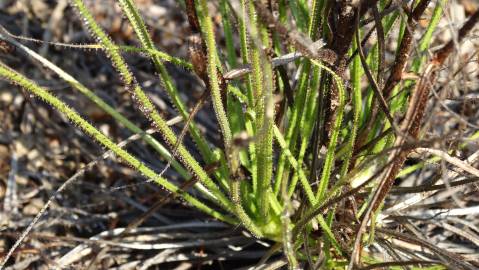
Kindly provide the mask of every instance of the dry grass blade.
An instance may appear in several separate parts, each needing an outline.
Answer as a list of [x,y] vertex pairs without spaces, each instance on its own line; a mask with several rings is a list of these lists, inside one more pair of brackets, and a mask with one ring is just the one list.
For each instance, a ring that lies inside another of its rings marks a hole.
[[[60,194],[88,171],[98,164],[102,160],[107,159],[113,155],[113,151],[109,150],[94,160],[90,162],[64,182],[49,198],[45,204],[30,223],[26,229],[22,233],[18,238],[14,244],[10,249],[0,264],[0,269],[2,269],[10,258],[14,252],[21,244],[25,239],[48,209],[53,202]],[[132,142],[139,139],[146,134],[152,134],[157,131],[153,129],[151,129],[142,134],[136,134],[131,136],[118,144],[121,148]]]
[[3,209],[6,214],[17,214],[18,212],[19,201],[17,189],[16,176],[18,172],[18,159],[16,153],[12,152],[10,164],[10,170],[8,174],[5,198],[3,202]]
[[[446,46],[436,53],[431,62],[426,68],[424,72],[421,80],[416,86],[409,103],[405,118],[401,126],[402,131],[413,138],[417,139],[426,107],[429,93],[437,78],[437,70],[442,63],[446,60],[452,50],[453,41],[450,41]],[[388,194],[400,169],[403,165],[407,157],[411,150],[404,151],[400,149],[391,154],[389,159],[393,163],[385,172],[362,218],[361,224],[357,232],[351,261],[347,269],[353,269],[354,265],[359,262],[361,249],[362,235],[371,217],[377,210]],[[385,95],[389,95],[389,91],[399,82],[406,63],[406,56],[409,52],[412,40],[412,34],[411,29],[407,28],[405,35],[402,41],[404,45],[400,50],[395,65],[396,69],[393,69],[391,75],[386,84]],[[469,18],[469,19],[459,31],[459,42],[463,40],[479,19],[479,10]],[[424,11],[429,1],[423,0],[416,7],[408,18],[408,26],[412,28],[415,22]],[[394,145],[400,147],[407,139],[403,137],[397,137]]]
[[397,187],[393,187],[390,193],[391,194],[401,194],[416,193],[420,193],[430,191],[436,191],[445,189],[450,188],[457,187],[474,183],[479,181],[479,177],[475,177],[471,178],[468,178],[461,180],[454,181],[447,184],[439,184],[433,185],[427,184],[409,187],[405,187],[401,186]]
[[377,232],[385,236],[392,236],[401,240],[415,244],[423,247],[428,249],[432,252],[437,255],[438,259],[444,263],[447,267],[451,267],[453,269],[470,269],[468,270],[477,269],[472,264],[466,261],[463,257],[458,255],[439,248],[425,240],[420,239],[416,237],[412,237],[398,232],[386,229],[380,228],[376,228]]
[[[356,39],[358,51],[361,61],[364,70],[370,84],[375,94],[376,98],[379,102],[380,106],[390,123],[393,128],[397,131],[399,131],[399,127],[398,129],[391,114],[386,101],[381,91],[382,79],[382,73],[383,53],[381,53],[381,60],[379,64],[380,66],[378,72],[378,83],[374,78],[372,73],[366,61],[362,46],[360,42],[359,32],[359,16],[356,16]],[[378,35],[380,40],[380,51],[384,52],[383,51],[384,41],[384,35],[382,30],[381,21],[376,21]],[[374,15],[376,16],[377,11]]]
[[[412,206],[420,202],[429,197],[436,192],[437,188],[440,189],[444,189],[448,187],[447,183],[434,186],[428,185],[424,186],[424,191],[420,191],[421,193],[414,196],[410,198],[406,199],[399,203],[386,209],[380,216],[383,216]],[[476,162],[479,157],[479,150],[469,156],[466,160],[467,164],[472,164]],[[450,179],[458,176],[458,172],[449,172],[446,177]],[[473,178],[469,180],[464,180],[464,182],[476,182],[476,178]],[[456,185],[453,181],[449,187],[455,187]],[[459,180],[457,184],[461,183]],[[411,190],[413,189],[408,189]]]
[[461,229],[457,227],[444,222],[441,222],[440,225],[442,227],[445,229],[450,231],[470,241],[477,247],[475,248],[479,248],[479,236],[476,234],[472,232],[469,232],[465,230]]
[[[477,29],[479,6],[469,6],[473,0],[326,1],[322,0],[241,1],[69,0],[73,8],[66,8],[66,0],[9,1],[0,1],[0,184],[0,217],[1,269],[99,268],[124,269],[174,268],[179,269],[412,269],[421,268],[477,269],[479,239],[477,194],[479,171],[477,90],[479,86]],[[115,160],[101,161],[115,151]],[[159,134],[147,130],[153,124]],[[76,15],[80,20],[62,20]],[[128,142],[142,138],[127,147]]]
[[479,170],[475,168],[467,163],[457,158],[451,156],[447,153],[443,151],[437,149],[427,148],[418,148],[414,151],[416,151],[420,153],[428,153],[440,157],[447,162],[468,173],[473,175],[477,177],[479,177]]
[[410,261],[397,261],[385,262],[373,264],[371,264],[365,267],[359,268],[359,270],[381,269],[383,269],[386,267],[401,266],[409,266],[420,265],[418,266],[427,265],[436,265],[440,263],[440,261],[432,261],[416,260],[412,260]]
[[[198,229],[203,230],[214,230],[216,231],[227,228],[224,224],[213,222],[188,222],[156,227],[143,227],[130,230],[128,234],[121,237],[127,228],[117,228],[113,230],[104,231],[88,239],[88,240],[72,249],[57,262],[62,267],[66,267],[73,263],[94,252],[94,250],[91,244],[95,242],[99,245],[103,245],[144,251],[151,250],[162,250],[167,249],[215,246],[223,247],[227,242],[233,246],[238,245],[240,246],[255,241],[238,235],[222,236],[218,237],[218,233],[211,233],[211,235],[204,233],[202,238],[197,237],[193,239],[194,234],[191,233],[183,235],[175,233],[175,231],[185,231]],[[172,238],[180,238],[177,240],[171,241]]]

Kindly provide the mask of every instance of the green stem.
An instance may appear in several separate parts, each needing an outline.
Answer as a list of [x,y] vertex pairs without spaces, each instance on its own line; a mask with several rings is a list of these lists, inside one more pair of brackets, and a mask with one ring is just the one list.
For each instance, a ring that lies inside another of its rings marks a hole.
[[[99,43],[103,46],[107,54],[110,58],[114,66],[120,74],[128,90],[132,92],[133,98],[138,104],[141,110],[153,123],[157,127],[164,138],[171,146],[177,145],[177,138],[175,134],[160,115],[150,99],[137,83],[135,78],[128,68],[125,61],[121,55],[118,47],[112,42],[110,38],[98,25],[84,4],[82,0],[73,0],[76,8],[91,32],[97,38]],[[185,166],[190,169],[209,190],[223,208],[232,211],[232,204],[215,183],[211,179],[206,172],[184,146],[180,142],[177,149],[178,156]]]
[[149,179],[151,179],[155,182],[169,191],[180,196],[189,203],[200,210],[218,219],[235,225],[237,221],[207,206],[189,194],[160,176],[149,167],[113,142],[106,136],[85,120],[75,111],[67,106],[64,102],[54,96],[47,90],[34,83],[1,62],[0,63],[0,75],[6,78],[13,83],[18,85],[25,89],[45,102],[53,107],[69,119],[73,124],[77,126],[103,146],[112,151],[126,163]]
[[[73,77],[51,62],[22,44],[13,39],[4,36],[0,34],[0,38],[4,38],[33,58],[54,72],[71,86],[77,90],[88,98],[125,127],[134,133],[141,134],[145,132],[135,125],[93,92],[78,81]],[[163,157],[174,166],[173,167],[183,178],[188,179],[191,177],[187,170],[184,169],[172,156],[167,149],[149,134],[145,134],[142,139],[151,146]]]
[[[137,35],[142,46],[149,51],[156,51],[155,46],[146,28],[145,24],[138,11],[134,3],[130,0],[118,0],[124,12],[127,16]],[[150,54],[152,60],[155,67],[159,74],[162,83],[176,107],[185,121],[189,118],[188,110],[181,98],[165,66],[163,65],[161,57],[155,54]],[[190,121],[190,132],[201,153],[205,158],[207,163],[210,163],[214,161],[214,155],[201,133],[194,122],[195,121]]]
[[209,17],[207,4],[206,0],[200,0],[198,7],[200,24],[202,29],[203,35],[206,40],[207,54],[208,58],[207,69],[213,104],[214,109],[222,132],[227,160],[231,162],[234,157],[231,157],[232,151],[232,135],[230,127],[222,101],[221,96],[221,92],[218,79],[217,62],[218,62],[216,50],[216,45],[213,27],[211,19]]
[[271,62],[261,48],[266,48],[270,49],[272,45],[266,28],[258,21],[253,1],[249,1],[248,11],[250,39],[249,47],[251,55],[252,69],[254,108],[256,119],[255,123],[256,135],[257,178],[258,189],[257,187],[258,203],[261,217],[266,218],[268,217],[270,202],[269,200],[271,188],[271,182],[273,173],[273,133],[274,103],[272,97],[274,75]]
[[[357,132],[359,125],[362,108],[362,98],[361,87],[360,60],[358,56],[356,56],[353,61],[353,65],[351,71],[352,78],[353,82],[353,95],[352,99],[353,103],[353,115],[352,124],[349,136],[349,139],[346,146],[346,153],[343,159],[343,163],[340,172],[340,177],[344,177],[348,171],[356,139]],[[356,46],[356,42],[353,42],[353,51]]]
[[330,69],[326,66],[321,63],[314,60],[310,60],[313,64],[325,70],[331,74],[336,84],[338,92],[338,106],[335,119],[333,124],[329,143],[321,176],[317,193],[317,198],[319,202],[323,200],[327,190],[331,174],[331,171],[334,164],[335,153],[339,134],[341,126],[343,115],[345,103],[345,92],[344,87],[342,83],[341,78]]

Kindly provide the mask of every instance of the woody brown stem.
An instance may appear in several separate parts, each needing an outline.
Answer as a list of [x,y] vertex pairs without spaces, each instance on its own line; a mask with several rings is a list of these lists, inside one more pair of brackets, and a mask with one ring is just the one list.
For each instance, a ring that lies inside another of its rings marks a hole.
[[[437,71],[447,58],[452,51],[454,45],[454,41],[450,40],[443,48],[436,52],[430,63],[426,68],[422,78],[416,88],[415,92],[410,100],[406,117],[403,121],[402,130],[413,139],[418,139],[420,129],[425,112],[429,93],[436,81],[437,77]],[[412,150],[412,149],[400,151],[400,155],[385,180],[385,187],[381,190],[377,200],[372,208],[373,212],[376,211],[380,204],[384,199],[391,188],[394,181],[407,156]],[[461,42],[479,20],[479,10],[473,14],[459,31],[458,42]],[[398,136],[396,144],[401,144],[409,138],[399,137]]]
[[417,22],[420,18],[429,4],[430,0],[422,0],[411,13],[408,18],[403,37],[401,40],[401,43],[396,56],[394,64],[391,70],[391,73],[384,87],[383,92],[384,97],[388,98],[396,85],[401,81],[404,70],[408,61],[417,24]]
[[[401,125],[401,130],[411,138],[417,140],[419,136],[419,132],[426,109],[429,93],[436,81],[437,77],[437,72],[452,51],[455,41],[451,41],[435,54],[428,66],[426,68],[420,81],[416,86],[412,96],[410,99],[406,116]],[[399,148],[391,154],[390,159],[393,163],[384,172],[385,177],[380,181],[366,212],[364,214],[356,236],[352,258],[349,267],[350,270],[358,262],[359,258],[362,235],[372,214],[376,212],[388,194],[392,187],[394,182],[408,155],[414,149],[402,149],[401,147],[409,138],[401,136],[396,138],[394,146]],[[458,42],[462,41],[479,20],[479,10],[473,14],[459,31]]]
[[[200,25],[195,6],[195,0],[186,0],[185,3],[187,16],[190,27],[192,33],[188,39],[188,53],[195,72],[198,77],[205,83],[207,91],[211,91],[210,90],[209,80],[207,72],[207,52],[205,40],[201,33]],[[227,85],[223,76],[222,72],[219,70],[217,70],[222,102],[224,107],[226,108],[227,90]]]

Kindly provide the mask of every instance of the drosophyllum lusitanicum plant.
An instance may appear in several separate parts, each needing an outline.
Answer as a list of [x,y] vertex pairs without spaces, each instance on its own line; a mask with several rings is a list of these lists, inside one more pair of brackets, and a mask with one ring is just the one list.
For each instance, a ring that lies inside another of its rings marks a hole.
[[[21,43],[19,39],[2,28],[0,35],[5,50],[14,47],[45,66],[115,119],[118,124],[137,134],[165,160],[166,167],[176,171],[185,184],[177,185],[162,176],[164,171],[155,171],[101,132],[72,108],[49,91],[1,62],[0,73],[4,79],[22,88],[54,108],[100,145],[106,148],[145,177],[153,181],[190,205],[216,219],[235,226],[241,225],[254,237],[280,243],[275,248],[284,254],[284,262],[292,269],[311,267],[356,269],[365,264],[404,265],[442,265],[448,268],[474,269],[477,265],[468,258],[445,250],[400,231],[402,220],[388,219],[395,209],[385,201],[391,193],[396,179],[422,169],[424,161],[410,166],[404,165],[411,153],[418,152],[436,156],[426,162],[446,161],[462,170],[455,175],[479,175],[478,170],[446,152],[431,148],[435,140],[424,140],[423,123],[429,116],[428,106],[433,91],[442,85],[438,83],[439,72],[455,47],[465,39],[479,18],[479,12],[473,12],[451,41],[430,51],[435,32],[447,6],[448,0],[384,1],[320,1],[227,1],[185,0],[178,3],[190,26],[188,60],[177,58],[157,49],[133,0],[117,1],[136,34],[139,47],[117,45],[98,24],[82,0],[71,0],[71,5],[97,43],[77,47],[101,49],[108,57],[138,109],[161,135],[164,141],[159,141],[130,121],[70,74]],[[126,52],[148,55],[164,88],[185,125],[181,134],[175,134],[125,62]],[[204,93],[191,110],[187,107],[166,67],[165,61],[181,66],[204,82]],[[222,140],[221,148],[212,147],[193,118],[207,100],[212,104]],[[201,163],[182,142],[186,132],[190,135],[202,157]],[[400,250],[394,239],[427,250],[420,254]],[[221,15],[221,23],[213,24],[212,16]],[[469,140],[478,139],[478,132],[467,135]],[[459,151],[468,145],[458,144]],[[218,45],[221,37],[225,46]],[[184,188],[193,185],[194,190]]]

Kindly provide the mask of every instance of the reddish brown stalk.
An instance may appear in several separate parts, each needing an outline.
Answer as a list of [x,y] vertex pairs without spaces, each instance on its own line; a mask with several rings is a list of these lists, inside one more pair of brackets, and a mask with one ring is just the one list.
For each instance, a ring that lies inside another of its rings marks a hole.
[[[344,77],[346,69],[347,57],[347,53],[352,43],[354,35],[354,24],[357,14],[357,7],[352,6],[349,1],[339,1],[339,12],[332,42],[329,47],[336,55],[336,60],[333,67],[333,71],[340,77]],[[326,120],[323,127],[316,126],[325,131],[324,135],[329,137],[330,126],[334,121],[336,108],[338,104],[337,87],[334,83],[331,88],[322,98],[327,103],[320,107],[325,107],[326,111],[324,113],[325,118]]]
[[[425,71],[410,100],[406,117],[403,121],[402,130],[413,139],[418,139],[420,129],[424,115],[430,90],[433,87],[437,77],[437,72],[452,51],[455,42],[451,40],[441,49],[436,53],[430,63],[426,68]],[[391,167],[398,167],[392,170],[391,170],[385,180],[386,184],[385,189],[381,191],[377,201],[372,209],[374,213],[382,202],[389,191],[396,176],[403,164],[407,156],[413,149],[408,149],[410,150],[401,151],[396,164]],[[457,42],[461,42],[479,20],[479,11],[476,11],[468,20],[460,30]],[[398,137],[395,144],[402,144],[409,138]]]
[[[347,56],[348,51],[352,44],[352,41],[354,37],[356,16],[362,17],[370,8],[372,6],[377,4],[377,0],[365,0],[357,6],[355,6],[349,1],[338,1],[338,10],[339,8],[337,22],[334,28],[334,36],[332,42],[329,47],[336,55],[336,62],[333,71],[342,78],[346,70]],[[359,16],[357,11],[357,10],[359,10]]]
[[383,90],[383,94],[385,98],[388,98],[396,85],[400,82],[408,60],[412,46],[413,38],[416,28],[417,22],[420,18],[429,4],[430,0],[422,0],[414,9],[408,18],[403,37],[395,59],[395,62],[391,70],[391,73]]
[[[207,52],[205,40],[201,33],[200,25],[197,14],[194,0],[187,0],[185,1],[187,16],[190,27],[192,33],[188,39],[189,44],[188,51],[189,56],[191,61],[193,65],[193,68],[197,76],[205,83],[207,91],[210,91],[209,78],[207,72]],[[217,70],[220,90],[221,93],[223,106],[226,108],[227,89],[227,85],[222,73],[220,70]]]
[[[332,83],[332,76],[323,71],[321,78],[321,82],[318,90],[319,94],[317,98],[319,109],[317,115],[317,121],[314,128],[313,135],[313,158],[310,175],[311,181],[317,181],[318,152],[322,145],[326,145],[330,135],[331,123],[333,123],[336,116],[335,112],[339,103],[338,96],[337,85]],[[336,29],[330,33],[334,35],[328,47],[336,56],[336,60],[332,68],[335,73],[340,77],[344,77],[347,63],[347,53],[354,37],[354,23],[356,19],[358,7],[353,6],[347,1],[340,1],[339,6],[339,13],[335,27],[331,27],[332,21],[329,22],[328,27]],[[366,12],[369,7],[365,7],[362,11]],[[375,4],[375,0],[371,0],[367,3],[373,2]]]
[[[348,1],[339,1],[339,14],[337,19],[337,23],[335,28],[333,41],[330,47],[337,55],[337,59],[336,64],[334,69],[335,73],[341,77],[343,76],[346,68],[345,64],[346,62],[347,53],[352,43],[353,38],[355,29],[354,29],[357,12],[356,13],[357,7],[351,6],[351,3]],[[364,12],[368,11],[368,7],[364,7]],[[374,1],[368,1],[371,2],[376,2]]]
[[[181,132],[177,143],[172,150],[174,156],[180,143],[186,134],[189,126],[195,115],[206,101],[211,91],[207,69],[207,62],[208,60],[205,39],[202,35],[199,20],[198,18],[194,0],[186,0],[185,3],[187,16],[192,34],[188,38],[188,54],[193,67],[193,69],[197,76],[204,82],[206,89],[196,104],[186,122],[182,131]],[[227,90],[227,85],[222,73],[219,69],[217,72],[223,106],[226,108]],[[170,163],[169,162],[166,168],[168,168]]]
[[186,13],[190,27],[192,33],[200,33],[201,31],[199,22],[196,11],[195,4],[195,0],[185,0],[186,12]]
[[[400,45],[391,73],[382,91],[383,97],[387,99],[396,85],[401,81],[403,73],[407,63],[412,45],[413,37],[417,22],[425,10],[430,1],[431,0],[422,0],[409,15],[405,32]],[[362,147],[372,125],[374,123],[377,116],[378,108],[374,105],[371,117],[362,132],[359,133],[355,143],[354,149],[358,149]]]
[[[384,178],[380,182],[369,205],[367,210],[363,216],[356,238],[353,252],[349,268],[350,270],[359,260],[360,250],[362,235],[370,219],[372,214],[376,212],[388,194],[392,187],[397,175],[402,167],[408,155],[414,149],[404,149],[400,147],[410,139],[418,140],[419,132],[426,109],[429,93],[436,81],[437,76],[437,72],[452,51],[455,42],[451,40],[449,43],[436,53],[429,64],[426,68],[420,81],[416,86],[410,99],[406,116],[401,125],[401,131],[410,137],[408,138],[402,136],[397,137],[394,145],[398,149],[391,154],[390,159],[392,163],[384,172]],[[463,26],[460,30],[457,42],[461,42],[479,20],[479,11],[476,11]]]
[[[396,85],[401,81],[409,56],[412,46],[413,38],[417,23],[430,1],[431,0],[422,0],[409,15],[404,35],[401,42],[394,64],[391,70],[391,73],[387,81],[382,90],[382,93],[385,99],[387,99]],[[362,146],[368,134],[368,132],[377,117],[378,110],[374,106],[372,113],[372,115],[368,122],[365,129],[359,135],[356,141],[355,146],[356,149]]]
[[208,83],[207,70],[207,62],[206,49],[204,45],[204,41],[199,33],[194,33],[196,34],[191,34],[188,38],[188,55],[192,64],[193,69],[197,76],[203,80],[206,84]]
[[15,51],[15,47],[6,41],[0,39],[0,53],[7,54],[11,54]]
[[[338,21],[334,33],[333,41],[329,48],[334,51],[337,57],[336,62],[333,67],[333,71],[340,77],[344,77],[346,69],[347,57],[347,53],[352,43],[355,30],[354,28],[357,14],[357,7],[352,6],[348,1],[339,1],[339,14],[337,20]],[[324,127],[320,127],[327,132],[329,138],[330,125],[334,122],[336,108],[337,110],[338,100],[337,86],[333,84],[329,92],[325,96],[328,100],[329,106],[326,107],[325,116],[326,121]]]
[[[475,10],[477,11],[471,15],[471,16],[461,29],[459,30],[457,40],[458,43],[461,43],[467,35],[469,33],[479,20],[479,10]],[[454,48],[455,42],[451,40],[447,44],[436,53],[435,56],[432,61],[436,63],[436,65],[442,65],[445,61]]]

